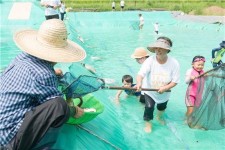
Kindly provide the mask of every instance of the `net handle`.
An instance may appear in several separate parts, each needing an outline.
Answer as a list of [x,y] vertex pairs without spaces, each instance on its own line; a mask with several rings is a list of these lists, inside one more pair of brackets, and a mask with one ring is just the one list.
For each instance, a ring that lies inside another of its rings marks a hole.
[[[108,87],[103,87],[103,89],[119,90],[138,90],[134,87],[127,87],[113,86],[106,86]],[[141,91],[157,91],[160,89],[152,89],[146,88],[142,88]],[[171,90],[167,90],[166,92],[171,92]]]
[[222,64],[214,68],[207,71],[202,74],[200,74],[200,75],[195,78],[197,78],[201,77],[207,74],[208,73],[218,69],[223,66],[225,66],[225,63]]

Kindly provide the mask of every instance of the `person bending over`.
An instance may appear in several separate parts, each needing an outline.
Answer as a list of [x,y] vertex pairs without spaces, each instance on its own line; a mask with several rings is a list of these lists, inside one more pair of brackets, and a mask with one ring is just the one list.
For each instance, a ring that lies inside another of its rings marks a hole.
[[83,60],[86,56],[86,52],[77,44],[67,39],[67,30],[65,24],[60,19],[50,19],[52,20],[47,20],[42,23],[38,31],[29,29],[17,32],[14,36],[14,40],[16,44],[23,52],[16,57],[0,76],[0,145],[0,149],[27,150],[34,148],[47,133],[51,129],[59,131],[60,127],[67,121],[69,117],[80,118],[83,114],[83,109],[76,106],[74,107],[69,107],[63,98],[63,94],[58,89],[58,81],[53,67],[58,62],[77,62]]
[[[133,83],[133,77],[129,75],[124,75],[122,78],[123,87],[128,87],[126,88],[133,87],[136,85],[134,84]],[[141,94],[141,92],[137,92],[134,90],[124,90],[127,95],[131,95],[138,96],[138,98]],[[123,90],[118,90],[117,94],[116,95],[116,102],[119,103],[119,99],[121,94],[122,94]]]

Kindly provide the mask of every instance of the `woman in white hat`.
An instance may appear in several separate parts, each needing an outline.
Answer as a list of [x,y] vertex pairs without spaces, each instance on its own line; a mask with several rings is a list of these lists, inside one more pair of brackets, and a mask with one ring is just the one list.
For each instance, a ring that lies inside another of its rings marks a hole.
[[[141,47],[139,47],[135,49],[133,55],[132,53],[131,58],[137,59],[136,60],[139,64],[143,64],[145,60],[149,57],[149,54],[145,48]],[[145,91],[141,91],[141,95],[139,101],[144,104],[145,104],[145,97],[144,95]],[[146,88],[146,78],[144,78],[142,84],[142,88]]]
[[162,117],[163,113],[167,107],[167,103],[170,97],[170,92],[165,92],[176,86],[179,81],[180,77],[180,70],[179,63],[173,58],[169,56],[168,55],[172,46],[172,42],[169,38],[165,37],[159,37],[156,42],[152,44],[147,47],[151,52],[155,53],[155,55],[150,56],[143,64],[137,76],[137,90],[141,90],[143,81],[143,79],[147,77],[147,79],[146,84],[147,88],[158,89],[158,91],[146,91],[145,94],[145,108],[144,115],[143,117],[146,122],[145,132],[150,133],[152,130],[152,125],[151,120],[153,120],[153,117],[154,107],[156,103],[158,111],[157,114],[157,119],[160,123],[165,124],[165,123]]
[[54,130],[58,131],[59,127],[65,123],[70,116],[77,118],[83,115],[83,109],[73,106],[69,107],[65,101],[61,92],[57,88],[57,78],[55,74],[53,66],[58,62],[75,62],[83,60],[86,56],[86,52],[77,44],[67,39],[67,32],[65,24],[60,19],[51,19],[43,22],[38,31],[29,29],[20,31],[15,34],[14,39],[16,44],[23,52],[17,56],[5,70],[0,77],[0,116],[1,120],[0,125],[0,148],[28,150],[36,146],[37,144],[50,128]]

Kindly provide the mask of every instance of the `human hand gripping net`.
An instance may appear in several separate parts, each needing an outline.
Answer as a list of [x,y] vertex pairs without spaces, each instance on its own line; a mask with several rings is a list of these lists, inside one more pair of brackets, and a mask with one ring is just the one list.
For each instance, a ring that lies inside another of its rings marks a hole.
[[85,75],[80,75],[80,76],[76,78],[72,73],[68,72],[59,78],[59,88],[65,96],[66,98],[67,103],[71,106],[68,102],[68,100],[71,100],[72,104],[82,108],[85,112],[84,115],[79,118],[74,118],[70,117],[70,119],[66,122],[69,124],[81,124],[89,121],[93,119],[98,115],[102,113],[104,109],[104,105],[101,104],[99,100],[94,97],[93,95],[89,95],[89,93],[96,91],[104,85],[104,81],[103,80],[96,77]]

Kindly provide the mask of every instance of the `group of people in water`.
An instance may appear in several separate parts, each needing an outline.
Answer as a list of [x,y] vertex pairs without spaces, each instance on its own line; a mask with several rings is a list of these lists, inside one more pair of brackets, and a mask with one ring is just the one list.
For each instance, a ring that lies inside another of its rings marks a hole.
[[[15,33],[13,38],[15,43],[23,52],[16,56],[13,60],[0,76],[0,136],[0,149],[6,150],[9,149],[29,149],[38,148],[38,144],[48,132],[54,131],[59,132],[61,127],[70,117],[77,118],[83,117],[84,109],[77,106],[67,104],[62,93],[58,88],[58,81],[57,74],[62,75],[60,70],[55,72],[54,67],[57,63],[63,62],[68,63],[79,62],[85,59],[86,53],[84,49],[76,43],[68,39],[68,34],[66,26],[62,20],[56,15],[51,16],[46,16],[46,21],[43,22],[38,30],[26,29],[21,30]],[[124,86],[132,86],[136,87],[136,91],[124,91],[129,95],[141,95],[140,102],[145,103],[145,109],[143,114],[143,118],[146,122],[145,131],[148,133],[152,132],[152,123],[155,104],[157,108],[156,119],[164,125],[163,114],[167,107],[168,102],[170,98],[170,90],[180,82],[180,67],[178,61],[174,58],[168,55],[173,45],[172,41],[167,37],[158,37],[158,39],[147,47],[149,51],[156,54],[149,56],[142,47],[135,50],[132,56],[138,63],[142,64],[136,78],[138,82],[134,85],[132,77],[128,75],[124,76],[122,80]],[[197,76],[205,71],[203,71],[205,60],[204,56],[197,56],[193,58],[191,70],[187,72],[189,82],[193,83],[197,80]],[[213,60],[214,66],[222,63],[222,57],[225,51],[225,40],[220,45],[219,49],[213,50]],[[195,102],[195,91],[188,94],[187,105],[187,115],[189,115]],[[60,5],[49,5],[44,2],[43,6],[47,8],[58,8],[61,4],[56,0],[54,2]],[[158,89],[155,91],[142,91],[141,88],[149,88]],[[119,103],[119,98],[121,91],[117,93],[117,100]],[[193,89],[199,84],[193,84]],[[84,67],[88,68],[86,64],[82,64]]]
[[[150,56],[146,49],[141,47],[137,48],[131,56],[132,58],[136,59],[137,62],[142,65],[137,75],[137,84],[133,84],[133,77],[130,75],[124,75],[122,78],[123,87],[134,87],[138,90],[125,90],[126,95],[131,95],[139,97],[139,101],[145,104],[145,108],[143,118],[146,122],[145,131],[149,133],[152,131],[152,126],[153,114],[155,105],[157,105],[157,113],[156,118],[160,123],[165,124],[165,122],[163,118],[163,114],[167,108],[167,104],[170,98],[170,94],[169,90],[176,86],[180,81],[180,72],[179,74],[180,67],[178,61],[167,54],[171,51],[172,41],[167,37],[159,37],[155,43],[148,45],[147,49],[151,52],[156,54]],[[191,63],[191,68],[186,71],[185,82],[190,85],[188,86],[185,98],[185,103],[187,107],[185,122],[186,122],[187,118],[192,114],[194,107],[201,105],[195,100],[200,98],[202,91],[197,90],[203,88],[197,88],[205,83],[202,80],[204,79],[199,77],[204,74],[204,65],[206,60],[204,56],[197,55],[193,59]],[[219,48],[212,49],[212,61],[213,67],[223,64],[222,57],[225,52],[225,41],[222,41]],[[120,102],[120,96],[123,90],[119,90],[116,95],[115,100],[117,104]],[[156,91],[141,91],[142,88],[156,89]]]
[[[139,30],[142,30],[144,25],[144,18],[142,14],[138,14],[139,18]],[[159,32],[159,23],[157,22],[153,24],[154,30],[154,31],[158,36]]]

